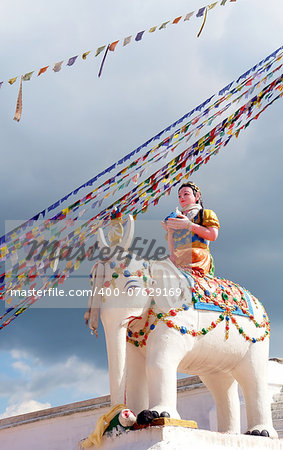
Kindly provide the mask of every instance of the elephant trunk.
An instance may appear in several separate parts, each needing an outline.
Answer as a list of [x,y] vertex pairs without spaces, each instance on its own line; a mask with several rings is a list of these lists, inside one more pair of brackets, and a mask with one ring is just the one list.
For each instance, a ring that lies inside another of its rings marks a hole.
[[103,309],[101,313],[101,318],[104,328],[106,338],[107,352],[108,356],[109,376],[110,385],[111,405],[125,403],[126,381],[126,336],[127,330],[125,326],[121,326],[122,317],[116,317],[120,315],[116,308],[112,315],[108,308],[107,314],[103,314]]

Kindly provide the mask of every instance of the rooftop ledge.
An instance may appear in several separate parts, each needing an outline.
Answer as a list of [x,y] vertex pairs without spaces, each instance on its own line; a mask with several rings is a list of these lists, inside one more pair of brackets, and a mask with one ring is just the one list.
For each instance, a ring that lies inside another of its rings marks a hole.
[[[96,410],[102,408],[110,406],[110,395],[104,396],[60,406],[23,414],[6,418],[0,420],[0,429],[8,428],[33,422],[43,420],[69,415],[86,411]],[[180,392],[201,387],[205,387],[198,376],[192,376],[177,380],[177,391]]]

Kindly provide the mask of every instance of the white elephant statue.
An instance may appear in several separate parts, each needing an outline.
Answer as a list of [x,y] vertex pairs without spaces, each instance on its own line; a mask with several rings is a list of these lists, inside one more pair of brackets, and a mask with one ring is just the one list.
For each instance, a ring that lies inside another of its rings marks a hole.
[[[133,254],[121,261],[127,255],[134,233],[134,220],[130,215],[125,233],[115,255],[110,260],[97,262],[92,271],[92,292],[85,318],[93,332],[97,330],[99,313],[105,330],[109,367],[111,404],[125,404],[136,414],[144,410],[157,411],[158,415],[165,412],[172,418],[180,418],[176,408],[177,398],[177,372],[193,375],[198,375],[213,395],[217,410],[218,428],[219,432],[240,433],[240,407],[238,393],[238,382],[242,389],[246,404],[248,433],[274,437],[278,436],[272,424],[271,411],[267,387],[267,366],[269,351],[269,325],[268,318],[261,303],[245,290],[241,292],[249,302],[253,312],[248,314],[233,315],[229,307],[218,306],[215,310],[202,310],[196,308],[196,297],[200,294],[193,278],[183,273],[168,259],[161,261],[142,261]],[[108,246],[102,230],[98,229],[98,241],[101,248]],[[221,294],[225,300],[225,291]]]

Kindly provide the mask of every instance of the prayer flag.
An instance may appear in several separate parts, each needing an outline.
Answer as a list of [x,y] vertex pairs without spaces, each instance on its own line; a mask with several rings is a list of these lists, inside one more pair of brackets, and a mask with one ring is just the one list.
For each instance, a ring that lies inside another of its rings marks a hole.
[[220,5],[225,6],[225,5],[227,1],[228,0],[222,0],[220,4]]
[[214,2],[216,3],[213,3],[209,5],[208,6],[209,11],[210,10],[214,8],[216,6],[218,2]]
[[109,45],[109,49],[110,51],[114,51],[119,41],[118,39],[117,41],[113,42]]
[[98,77],[100,77],[102,73],[102,71],[105,61],[107,54],[110,48],[110,45],[108,44],[107,48],[103,57],[102,61],[98,75]]
[[95,56],[97,56],[105,49],[106,45],[99,47],[96,51]]
[[3,84],[3,80],[1,83],[0,81],[0,88],[1,88]]
[[32,72],[26,73],[26,74],[22,76],[22,80],[25,81],[29,81],[31,78],[34,72],[33,70]]
[[90,53],[90,51],[86,51],[88,52],[84,52],[82,55],[82,59],[86,60],[87,57]]
[[46,66],[42,68],[39,70],[37,77],[38,76],[42,75],[41,74],[46,72],[49,66]]
[[201,8],[197,14],[197,17],[200,17],[204,14],[202,13],[205,12],[204,17],[204,19],[201,27],[197,36],[198,37],[199,37],[204,27],[206,21],[207,15],[207,8],[205,7],[203,8]]
[[70,58],[69,59],[67,65],[70,66],[72,66],[75,62],[78,57],[78,55]]
[[131,41],[132,36],[129,36],[125,38],[124,41],[123,46],[124,46],[128,45]]
[[151,27],[149,30],[150,33],[156,32],[155,31],[157,28],[157,26],[153,26],[155,27]]
[[138,33],[137,34],[135,39],[136,41],[140,41],[141,40],[143,35],[145,31],[146,30],[142,31]]
[[175,18],[172,23],[174,24],[178,24],[178,23],[182,17],[183,16],[178,16],[180,17]]
[[55,63],[53,67],[53,71],[55,72],[59,72],[61,70],[62,66],[62,65],[64,61],[60,61],[60,62]]
[[15,83],[17,79],[17,77],[13,77],[15,78],[12,78],[9,80],[8,81],[9,84],[11,85]]
[[164,22],[159,28],[159,30],[164,29],[165,29],[167,25],[170,21],[166,21],[168,22]]
[[188,21],[194,13],[194,11],[189,13],[185,16],[184,21]]
[[22,78],[21,78],[19,91],[17,100],[16,111],[14,117],[14,121],[15,119],[18,123],[19,122],[21,117],[22,111]]
[[202,17],[204,13],[204,12],[206,9],[206,7],[202,7],[202,9],[201,7],[196,15],[196,17]]

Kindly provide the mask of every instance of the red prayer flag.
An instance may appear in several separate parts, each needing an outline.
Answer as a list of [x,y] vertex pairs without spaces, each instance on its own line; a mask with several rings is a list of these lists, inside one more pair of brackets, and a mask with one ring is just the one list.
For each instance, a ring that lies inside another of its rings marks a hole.
[[41,68],[39,71],[37,76],[41,75],[41,74],[46,72],[49,66],[48,66]]
[[110,51],[114,51],[116,47],[117,43],[118,45],[119,40],[116,41],[110,44],[109,49]]
[[175,18],[173,22],[173,24],[176,24],[181,20],[182,16],[178,16],[180,17]]

